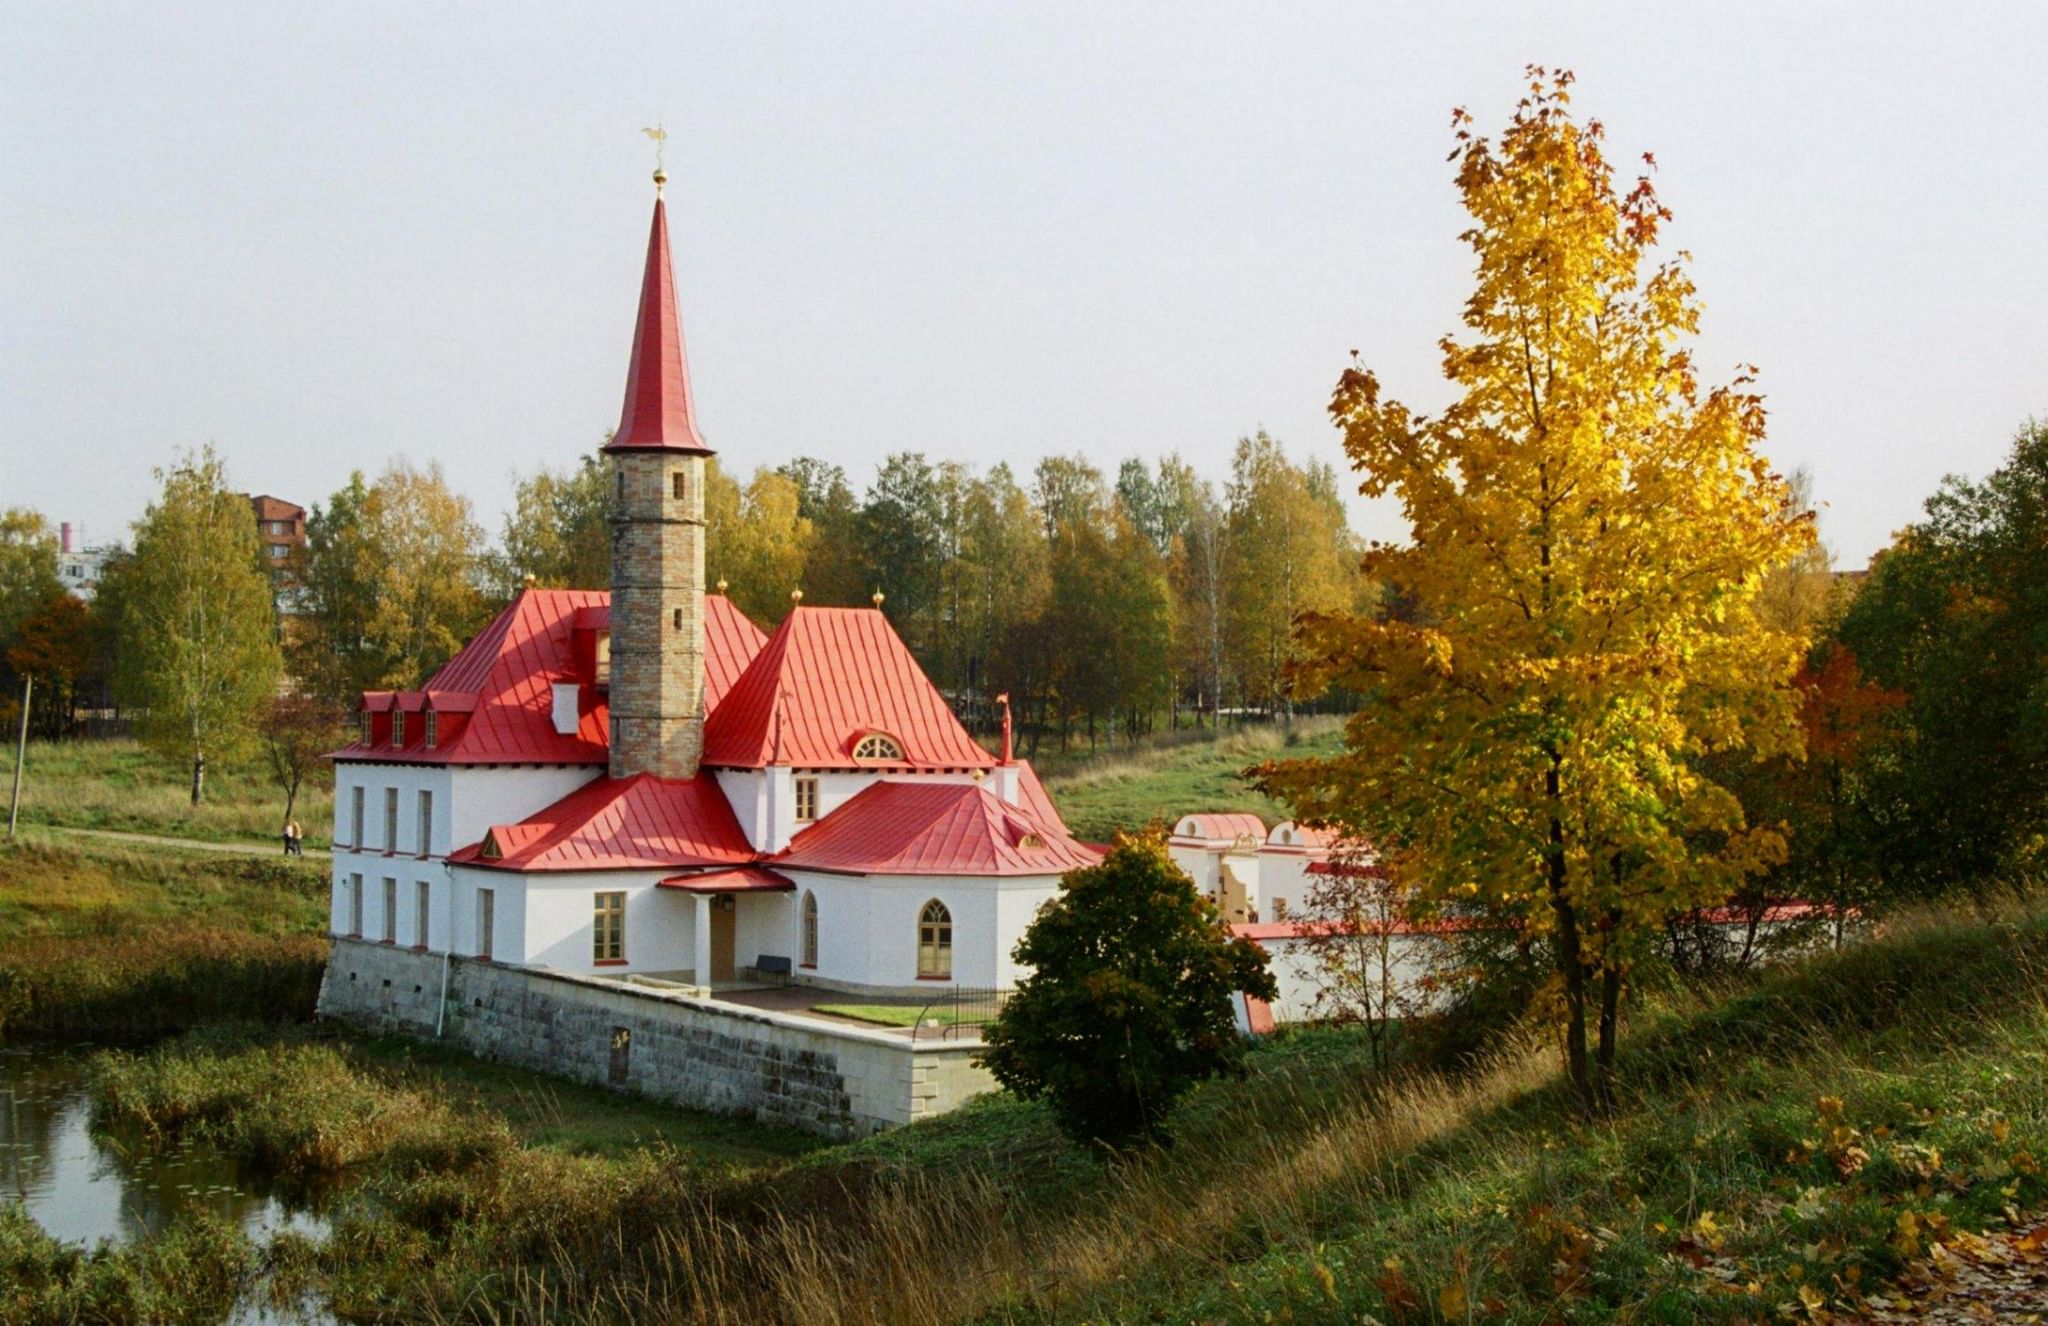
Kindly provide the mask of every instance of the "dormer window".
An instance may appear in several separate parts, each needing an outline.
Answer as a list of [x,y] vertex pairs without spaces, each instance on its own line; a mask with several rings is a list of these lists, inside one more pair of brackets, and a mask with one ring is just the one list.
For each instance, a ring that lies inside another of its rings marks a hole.
[[1043,850],[1046,846],[1045,839],[1039,834],[1035,832],[1025,832],[1018,841],[1018,847],[1023,850]]
[[359,712],[359,743],[366,746],[371,744],[373,737],[373,717],[372,712],[366,704]]
[[894,738],[886,734],[877,732],[862,737],[856,744],[852,753],[855,761],[900,762],[904,759],[902,747]]
[[405,743],[405,714],[403,710],[394,708],[392,716],[391,733],[391,746],[396,747],[402,747]]
[[425,712],[424,719],[424,747],[431,749],[437,747],[437,712],[430,709]]
[[479,849],[479,855],[482,859],[493,860],[501,859],[503,854],[494,832],[488,832],[485,837]]
[[611,666],[611,639],[609,631],[597,633],[594,641],[595,649],[594,659],[595,681],[597,685],[608,685],[610,680]]

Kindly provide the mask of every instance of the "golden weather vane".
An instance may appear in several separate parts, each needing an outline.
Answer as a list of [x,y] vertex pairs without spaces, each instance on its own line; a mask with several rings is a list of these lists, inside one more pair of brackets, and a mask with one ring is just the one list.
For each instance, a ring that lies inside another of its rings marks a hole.
[[668,135],[663,125],[657,124],[657,126],[644,128],[642,132],[654,142],[656,149],[656,167],[654,178],[658,188],[665,183],[666,178],[664,166],[665,146]]

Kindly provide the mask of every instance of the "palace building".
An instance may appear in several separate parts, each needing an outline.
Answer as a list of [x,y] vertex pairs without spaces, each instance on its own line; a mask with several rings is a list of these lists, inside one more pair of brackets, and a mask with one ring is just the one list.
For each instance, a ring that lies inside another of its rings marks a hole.
[[1006,989],[1018,976],[1010,951],[1063,874],[1099,855],[1072,838],[1027,762],[985,749],[967,733],[878,607],[794,606],[768,631],[705,586],[704,465],[713,453],[698,427],[675,292],[664,204],[657,188],[619,428],[604,449],[613,473],[610,591],[527,589],[419,689],[363,694],[355,738],[337,753],[331,930],[338,937],[569,974],[715,987],[765,971],[843,990],[904,992],[948,985]]

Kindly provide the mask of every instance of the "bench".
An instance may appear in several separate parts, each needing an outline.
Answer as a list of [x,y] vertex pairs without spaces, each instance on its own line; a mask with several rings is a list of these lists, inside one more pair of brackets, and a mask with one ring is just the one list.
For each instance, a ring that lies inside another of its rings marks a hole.
[[794,966],[792,960],[786,956],[768,955],[758,955],[752,970],[756,978],[765,981],[771,980],[783,985],[792,984]]

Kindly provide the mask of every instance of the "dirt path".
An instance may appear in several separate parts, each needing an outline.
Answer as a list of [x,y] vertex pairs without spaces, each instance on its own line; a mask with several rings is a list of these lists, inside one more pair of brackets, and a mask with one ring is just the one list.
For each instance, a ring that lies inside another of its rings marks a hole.
[[[245,842],[222,842],[134,832],[70,827],[43,824],[23,825],[26,831],[63,835],[71,835],[141,846],[156,846],[233,855],[283,857],[282,845]],[[306,847],[305,857],[327,859],[331,854],[325,849]]]

